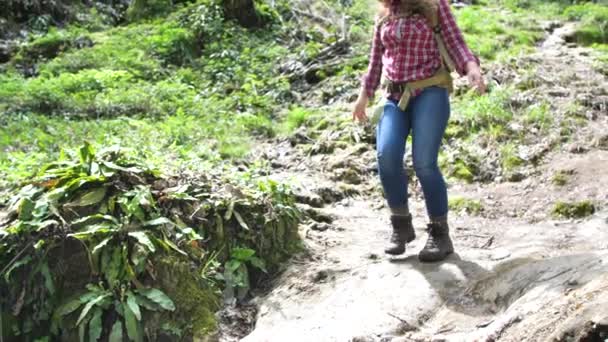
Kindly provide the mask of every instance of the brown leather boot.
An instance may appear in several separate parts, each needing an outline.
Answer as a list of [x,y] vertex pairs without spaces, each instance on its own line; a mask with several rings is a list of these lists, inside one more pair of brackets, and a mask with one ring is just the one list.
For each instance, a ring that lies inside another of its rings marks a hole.
[[426,244],[419,254],[419,260],[422,262],[434,262],[443,260],[450,254],[454,252],[453,244],[449,235],[449,227],[446,221],[442,222],[433,222],[427,225],[427,230],[429,234]]
[[397,255],[405,253],[405,244],[414,240],[415,238],[415,232],[412,223],[412,216],[410,215],[405,216],[397,215],[391,215],[390,219],[392,224],[393,232],[391,236],[389,245],[385,249],[385,253],[393,255]]

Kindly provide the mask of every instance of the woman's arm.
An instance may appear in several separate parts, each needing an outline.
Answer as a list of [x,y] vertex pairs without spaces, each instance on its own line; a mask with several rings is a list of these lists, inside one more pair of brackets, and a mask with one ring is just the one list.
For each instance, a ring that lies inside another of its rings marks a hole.
[[447,49],[455,64],[456,70],[462,77],[467,74],[472,63],[476,64],[479,68],[479,59],[474,55],[472,53],[465,43],[462,33],[457,25],[457,24],[449,5],[448,0],[439,0],[439,12],[438,14],[442,37],[447,47]]
[[447,47],[448,52],[455,64],[456,70],[461,76],[466,75],[471,85],[477,89],[479,93],[484,94],[486,87],[481,73],[479,60],[470,50],[464,40],[462,33],[458,27],[449,5],[448,0],[439,0],[439,22],[442,33],[442,37]]
[[373,36],[368,69],[367,73],[362,78],[362,88],[369,99],[372,98],[379,85],[382,71],[382,57],[384,50],[381,40],[381,28],[377,22],[374,26]]
[[369,99],[374,97],[374,94],[379,85],[382,72],[382,57],[384,50],[381,40],[381,28],[378,22],[374,25],[374,30],[369,63],[367,72],[361,79],[361,89],[353,111],[353,118],[362,121],[368,120],[365,112]]

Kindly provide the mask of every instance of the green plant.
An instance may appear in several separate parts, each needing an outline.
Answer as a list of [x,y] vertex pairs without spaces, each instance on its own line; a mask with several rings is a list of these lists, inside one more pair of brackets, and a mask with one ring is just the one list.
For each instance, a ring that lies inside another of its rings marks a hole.
[[569,177],[575,172],[572,170],[560,170],[556,172],[552,175],[551,181],[552,183],[557,186],[563,186],[568,183]]
[[300,107],[295,107],[289,111],[284,119],[283,124],[283,131],[287,133],[291,133],[292,132],[301,126],[307,124],[310,120],[311,116],[315,115],[316,113],[308,109]]
[[[283,186],[268,180],[261,180],[252,172],[223,185],[232,190],[225,193],[218,189],[219,178],[193,187],[186,184],[169,189],[155,171],[118,148],[108,148],[95,153],[91,145],[85,143],[78,151],[78,161],[71,161],[65,157],[44,167],[33,182],[22,187],[9,201],[9,220],[0,225],[0,278],[1,307],[12,307],[11,334],[29,340],[46,336],[53,338],[70,335],[72,330],[77,330],[81,340],[96,341],[105,330],[107,335],[125,336],[134,341],[142,341],[143,331],[154,332],[159,328],[153,325],[161,316],[177,325],[181,331],[207,331],[214,322],[212,311],[216,309],[213,289],[221,285],[239,291],[239,298],[245,295],[251,286],[249,279],[256,270],[273,269],[298,246],[296,228],[299,217],[291,196]],[[205,303],[203,307],[181,296],[172,283],[173,271],[179,267],[168,265],[167,259],[176,260],[170,265],[187,265],[179,279],[192,295]],[[219,284],[214,276],[223,263],[226,282]],[[189,272],[191,265],[200,265],[199,278],[194,278]],[[210,293],[201,293],[201,286],[211,288]],[[101,322],[113,329],[100,329]]]
[[578,42],[586,44],[599,43],[608,44],[608,8],[604,5],[586,2],[588,3],[579,4],[571,6],[565,9],[564,14],[568,19],[580,21],[576,33],[576,39]]
[[501,162],[502,167],[505,172],[512,172],[516,168],[524,163],[524,160],[519,157],[516,153],[516,148],[514,144],[507,144],[502,146],[500,150]]
[[470,92],[461,97],[457,98],[454,104],[454,119],[460,130],[464,131],[468,134],[480,132],[490,128],[498,128],[506,134],[508,131],[506,126],[513,118],[513,112],[509,105],[509,100],[513,93],[513,89],[500,87],[493,90],[486,95],[482,96],[478,96],[472,92]]
[[553,122],[553,117],[550,111],[550,105],[545,102],[533,105],[527,109],[524,119],[524,122],[529,125],[533,125],[534,126],[542,131],[546,131]]
[[593,202],[589,201],[573,202],[563,202],[559,201],[554,204],[551,212],[553,216],[559,217],[572,218],[580,218],[585,217],[591,215],[596,212],[596,207]]
[[[248,292],[251,286],[249,272],[247,266],[248,264],[266,273],[265,261],[255,256],[255,250],[247,248],[234,248],[231,253],[230,258],[224,266],[224,274],[218,274],[220,280],[225,281],[225,297],[230,298],[243,299]],[[239,221],[243,221],[238,213],[234,211],[234,213]],[[230,210],[226,213],[229,214]]]
[[448,205],[450,210],[457,211],[463,211],[470,214],[474,215],[478,215],[483,212],[483,206],[480,201],[463,197],[453,197],[449,199]]

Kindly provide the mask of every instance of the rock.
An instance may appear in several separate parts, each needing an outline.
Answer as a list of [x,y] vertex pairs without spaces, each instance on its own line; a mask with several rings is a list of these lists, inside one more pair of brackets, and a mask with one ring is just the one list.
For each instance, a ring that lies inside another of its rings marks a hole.
[[320,208],[324,206],[323,200],[318,194],[305,192],[307,193],[296,193],[295,196],[297,202],[307,204],[311,206],[316,208]]
[[568,152],[576,154],[580,154],[584,153],[588,151],[588,148],[579,144],[575,143],[573,144],[572,144],[567,148]]
[[341,190],[334,187],[326,186],[318,188],[315,191],[322,199],[324,203],[332,203],[337,202],[345,198],[345,193]]
[[314,222],[309,225],[310,229],[317,231],[325,231],[333,227],[329,224],[324,222]]
[[594,138],[593,142],[593,146],[603,150],[608,150],[608,134],[602,134],[604,135],[599,135]]
[[361,184],[362,180],[361,176],[358,171],[352,168],[347,168],[349,169],[340,169],[335,171],[331,178],[332,180],[337,181],[342,181],[348,184]]
[[299,210],[309,217],[314,221],[328,223],[332,223],[335,218],[333,215],[326,213],[319,209],[310,206],[306,204],[297,203],[296,205]]
[[326,280],[329,276],[329,272],[326,270],[321,270],[317,272],[316,272],[313,277],[313,282],[322,282]]
[[15,45],[13,44],[8,41],[0,41],[0,63],[5,63],[9,61],[14,53],[15,53],[16,49]]

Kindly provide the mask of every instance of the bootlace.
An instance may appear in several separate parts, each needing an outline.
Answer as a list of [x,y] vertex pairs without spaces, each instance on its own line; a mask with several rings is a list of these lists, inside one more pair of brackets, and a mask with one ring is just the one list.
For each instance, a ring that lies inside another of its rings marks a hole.
[[435,241],[435,238],[438,232],[437,231],[438,227],[434,224],[428,224],[426,230],[428,233],[428,238],[424,248],[427,249],[434,249],[439,247]]

